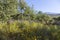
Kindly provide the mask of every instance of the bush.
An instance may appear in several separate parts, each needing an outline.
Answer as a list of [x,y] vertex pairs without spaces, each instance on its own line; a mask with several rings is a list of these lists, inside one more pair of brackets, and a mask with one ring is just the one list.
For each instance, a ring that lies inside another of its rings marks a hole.
[[15,21],[14,22],[7,24],[7,22],[2,22],[4,23],[0,22],[0,40],[59,40],[60,38],[60,31],[59,26],[55,25],[49,25],[51,26],[47,25],[43,25],[45,24],[35,22],[25,21],[21,22]]

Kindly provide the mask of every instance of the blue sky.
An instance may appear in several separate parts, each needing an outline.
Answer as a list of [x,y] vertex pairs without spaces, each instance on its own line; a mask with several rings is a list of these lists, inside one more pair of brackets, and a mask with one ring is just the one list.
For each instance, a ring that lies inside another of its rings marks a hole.
[[41,10],[39,11],[48,12],[60,13],[60,0],[25,0],[29,6],[34,5],[34,9],[38,11]]

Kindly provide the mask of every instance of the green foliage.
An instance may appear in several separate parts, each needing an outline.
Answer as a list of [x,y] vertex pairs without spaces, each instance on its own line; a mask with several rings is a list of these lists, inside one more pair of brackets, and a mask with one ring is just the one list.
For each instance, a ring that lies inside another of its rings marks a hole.
[[3,40],[59,40],[60,38],[60,30],[58,25],[58,27],[54,25],[50,25],[49,27],[49,25],[45,25],[41,23],[33,22],[25,21],[21,22],[20,20],[20,22],[16,20],[16,21],[11,22],[13,23],[7,24],[7,22],[2,23],[1,21],[0,24],[0,39]]
[[[57,25],[53,25],[53,23],[55,23],[55,20],[52,19],[51,17],[43,13],[43,12],[40,11],[37,14],[36,12],[35,13],[33,8],[31,8],[26,3],[24,0],[19,0],[19,2],[17,0],[0,0],[0,40],[60,40],[60,26]],[[60,17],[57,18],[56,20],[60,20]],[[18,6],[20,10],[18,11]],[[20,12],[19,11],[20,11]],[[18,12],[19,12],[19,13]],[[19,14],[20,13],[20,14]]]
[[0,19],[5,20],[10,19],[10,16],[18,13],[17,8],[17,3],[18,5],[17,0],[0,0],[0,16],[1,14]]

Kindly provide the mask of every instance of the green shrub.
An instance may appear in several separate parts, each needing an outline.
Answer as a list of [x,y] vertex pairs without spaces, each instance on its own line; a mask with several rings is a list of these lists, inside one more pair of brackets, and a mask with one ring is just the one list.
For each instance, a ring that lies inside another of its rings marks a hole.
[[60,40],[60,31],[59,26],[55,25],[45,25],[41,23],[34,22],[26,21],[20,22],[16,20],[17,21],[10,22],[9,24],[6,22],[2,22],[4,23],[0,22],[0,39],[3,40]]

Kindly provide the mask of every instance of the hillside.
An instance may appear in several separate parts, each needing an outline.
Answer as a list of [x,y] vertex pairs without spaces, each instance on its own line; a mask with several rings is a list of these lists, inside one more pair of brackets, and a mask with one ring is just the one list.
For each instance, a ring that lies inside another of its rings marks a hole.
[[[19,0],[19,2],[17,0],[0,0],[0,40],[60,40],[60,17],[57,17],[57,16],[60,16],[60,14],[46,13],[45,15],[42,11],[38,11],[37,13],[32,6],[32,8],[31,7],[27,5],[27,3],[24,0]],[[27,0],[27,1],[29,1]],[[57,17],[57,18],[56,17]]]
[[60,13],[56,13],[50,12],[46,12],[46,14],[53,17],[57,17],[60,16]]

